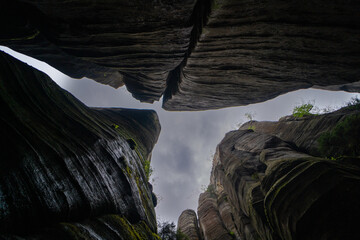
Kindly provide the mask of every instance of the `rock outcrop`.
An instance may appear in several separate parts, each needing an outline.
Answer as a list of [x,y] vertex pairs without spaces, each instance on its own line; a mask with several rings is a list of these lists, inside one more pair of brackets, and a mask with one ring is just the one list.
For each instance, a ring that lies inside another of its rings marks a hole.
[[[154,111],[119,109],[94,109],[87,107],[70,94],[59,87],[45,74],[5,54],[0,51],[0,133],[1,137],[0,166],[0,239],[159,239],[156,235],[156,219],[151,189],[143,166],[145,162],[150,160],[151,151],[158,138],[160,127],[157,115]],[[130,146],[130,139],[135,145]]]
[[200,110],[242,105],[264,101],[290,91],[312,87],[334,90],[359,91],[360,71],[358,67],[360,63],[360,5],[358,1],[312,0],[298,2],[292,1],[269,0],[251,1],[235,0],[139,1],[124,1],[62,0],[56,1],[2,0],[0,11],[0,44],[46,62],[74,78],[89,77],[101,83],[117,87],[125,85],[134,97],[142,101],[152,102],[164,96],[163,107],[167,110]]
[[68,75],[75,78],[87,77],[116,88],[125,84],[137,99],[149,102],[159,99],[165,90],[168,73],[179,65],[183,60],[188,48],[193,19],[192,14],[196,1],[192,0],[182,1],[151,1],[147,0],[133,1],[116,1],[70,0],[50,1],[4,0],[1,6],[1,13],[2,31],[0,39],[0,43],[25,54],[46,62]]
[[[317,153],[315,143],[321,132],[332,130],[337,123],[354,114],[360,115],[359,107],[357,110],[344,109],[328,114],[297,119],[290,117],[284,118],[277,122],[253,122],[245,124],[238,130],[229,132],[218,146],[214,158],[209,187],[205,193],[201,194],[199,200],[198,215],[200,228],[205,240],[226,239],[239,239],[243,240],[256,239],[271,240],[280,239],[284,240],[317,239],[359,239],[356,231],[357,219],[360,212],[359,206],[356,202],[360,195],[360,169],[359,158],[353,157],[344,157],[337,160],[330,160],[310,155],[310,151]],[[251,125],[255,130],[247,129]]]
[[352,90],[359,91],[359,87],[351,88],[345,83],[358,82],[360,78],[360,72],[357,66],[360,60],[359,27],[360,19],[357,13],[360,8],[360,3],[353,1],[345,2],[319,0],[295,1],[264,0],[256,1],[228,0],[214,0],[207,24],[203,26],[202,33],[195,47],[187,59],[186,63],[179,73],[176,87],[172,89],[171,94],[165,95],[164,108],[168,110],[200,110],[250,104],[268,100],[281,94],[300,89],[320,86],[326,89],[326,86],[336,85],[333,89]]
[[197,217],[197,216],[194,210],[188,209],[184,211],[183,211],[181,215],[179,217],[177,227],[179,231],[183,234],[188,237],[188,240],[198,240],[202,239],[200,233]]
[[320,115],[305,115],[304,117],[298,118],[291,116],[287,116],[280,119],[276,122],[268,121],[251,121],[244,124],[240,127],[241,130],[245,130],[249,128],[254,128],[256,132],[260,132],[276,136],[285,141],[293,142],[299,148],[303,151],[315,156],[319,156],[318,145],[317,139],[321,136],[322,133],[329,131],[339,122],[344,121],[348,117],[359,113],[358,111],[354,111],[348,108],[343,108],[334,112]]

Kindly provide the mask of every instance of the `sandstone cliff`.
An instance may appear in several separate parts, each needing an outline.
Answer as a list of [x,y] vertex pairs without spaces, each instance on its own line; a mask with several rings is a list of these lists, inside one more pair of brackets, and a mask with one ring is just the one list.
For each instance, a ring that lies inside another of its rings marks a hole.
[[290,91],[304,88],[315,87],[334,90],[359,91],[360,35],[360,5],[358,1],[313,0],[297,1],[263,0],[258,1],[224,0],[148,1],[150,0],[128,1],[61,0],[57,1],[23,0],[3,0],[0,9],[0,44],[8,47],[46,62],[74,78],[87,77],[116,88],[125,84],[134,97],[142,101],[152,102],[164,96],[163,107],[168,110],[200,110],[242,105],[264,101]]
[[[360,114],[359,108],[351,110],[347,108],[328,114],[297,119],[290,117],[284,118],[277,122],[252,122],[244,124],[239,130],[229,132],[218,146],[214,158],[209,187],[207,191],[200,195],[198,210],[199,226],[203,235],[203,239],[209,240],[222,239],[240,239],[244,240],[253,239],[271,240],[280,239],[286,240],[337,239],[358,239],[358,235],[356,230],[357,220],[360,210],[357,200],[360,196],[360,166],[358,157],[346,157],[335,160],[330,160],[310,155],[318,154],[316,141],[322,132],[331,130],[345,119]],[[251,124],[255,131],[247,128]]]
[[184,211],[183,211],[181,215],[179,217],[177,226],[184,235],[189,238],[186,240],[198,240],[202,239],[200,233],[200,231],[198,225],[198,220],[195,211],[188,209]]
[[92,109],[84,105],[70,94],[59,87],[46,75],[5,54],[0,51],[0,132],[1,140],[0,163],[0,239],[159,239],[156,235],[156,219],[152,194],[143,165],[150,159],[152,149],[157,140],[160,130],[157,114],[153,111],[118,109]]

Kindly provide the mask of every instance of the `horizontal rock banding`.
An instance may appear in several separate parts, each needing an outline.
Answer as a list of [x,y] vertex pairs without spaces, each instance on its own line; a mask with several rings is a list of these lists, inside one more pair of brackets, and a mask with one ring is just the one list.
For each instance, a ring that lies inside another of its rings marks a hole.
[[101,2],[85,0],[46,2],[42,1],[6,0],[2,7],[0,44],[8,46],[13,49],[46,62],[70,76],[78,78],[87,77],[114,87],[125,85],[135,98],[147,102],[157,101],[163,96],[163,107],[167,110],[202,110],[243,105],[264,101],[294,90],[312,87],[332,90],[359,91],[360,72],[358,68],[360,59],[359,3],[355,1],[340,2],[336,1],[312,0],[301,2],[272,0],[268,1],[199,0],[177,1],[110,1]]
[[333,129],[349,117],[359,113],[358,105],[341,109],[335,112],[317,116],[310,116],[301,118],[285,117],[277,122],[258,122],[252,121],[245,124],[239,129],[228,133],[218,146],[214,156],[209,188],[200,195],[198,211],[200,231],[204,233],[202,239],[211,240],[225,239],[230,236],[234,239],[248,240],[253,239],[273,240],[278,239],[290,240],[301,239],[357,239],[356,224],[360,209],[356,201],[360,196],[359,157],[344,157],[337,160],[332,160],[311,156],[310,153],[319,154],[317,140],[322,133]]

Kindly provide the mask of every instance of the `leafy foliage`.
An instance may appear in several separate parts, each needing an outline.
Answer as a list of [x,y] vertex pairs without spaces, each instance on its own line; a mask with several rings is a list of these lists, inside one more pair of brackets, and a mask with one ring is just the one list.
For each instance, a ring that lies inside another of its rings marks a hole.
[[153,168],[151,167],[150,162],[149,160],[145,160],[144,163],[144,169],[148,182],[153,172]]
[[335,159],[341,156],[360,156],[360,114],[356,114],[347,117],[344,121],[340,122],[336,125],[332,131],[326,132],[321,135],[318,140],[320,153],[325,157],[332,159]]
[[176,240],[189,240],[189,238],[183,233],[178,229],[176,233]]
[[299,106],[296,106],[293,110],[293,116],[299,118],[309,115],[314,115],[311,111],[314,107],[314,105],[310,103],[306,103]]
[[347,103],[348,108],[352,110],[356,110],[360,109],[360,100],[357,96],[352,98],[351,98],[350,102]]
[[183,233],[178,229],[179,230],[175,231],[175,226],[174,222],[164,222],[162,223],[158,223],[158,234],[161,238],[163,240],[189,240],[189,238]]
[[248,125],[248,130],[252,130],[255,131],[256,127],[254,125],[250,125],[249,127]]
[[174,222],[161,222],[163,223],[158,223],[158,234],[162,240],[176,240],[176,235],[175,226]]
[[209,184],[206,190],[206,192],[208,192],[214,194],[215,193],[215,189],[214,185],[210,184]]

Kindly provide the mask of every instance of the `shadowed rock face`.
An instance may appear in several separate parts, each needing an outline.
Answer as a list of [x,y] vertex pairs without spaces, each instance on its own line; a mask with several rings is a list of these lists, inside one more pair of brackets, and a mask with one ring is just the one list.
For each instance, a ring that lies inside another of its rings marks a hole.
[[116,1],[112,0],[98,1],[89,0],[59,1],[48,1],[6,0],[2,5],[2,21],[8,22],[3,27],[0,43],[10,47],[18,51],[46,62],[68,75],[75,78],[87,77],[116,88],[125,84],[138,100],[150,102],[157,101],[165,90],[168,73],[179,65],[183,59],[189,45],[190,33],[192,29],[191,18],[195,0],[179,1],[151,1],[147,0],[133,1]]
[[281,94],[295,90],[309,87],[338,85],[331,90],[339,89],[359,91],[359,88],[342,87],[347,83],[359,81],[360,72],[357,67],[360,59],[359,29],[359,17],[357,13],[360,8],[359,2],[353,1],[343,2],[319,0],[297,1],[264,0],[258,1],[225,0],[214,1],[208,23],[202,28],[202,33],[195,47],[187,59],[186,64],[178,75],[178,84],[169,95],[165,95],[164,108],[168,110],[194,110],[226,107],[261,102],[275,97]]
[[178,222],[177,226],[178,230],[186,236],[188,237],[188,240],[198,240],[202,239],[200,235],[200,232],[198,224],[197,216],[194,210],[192,210],[188,209],[188,210],[183,211],[178,220]]
[[360,110],[352,110],[347,108],[343,108],[334,112],[325,114],[318,116],[305,116],[301,118],[297,118],[292,116],[288,116],[281,118],[278,122],[264,121],[260,122],[252,121],[243,124],[240,129],[245,130],[251,126],[253,128],[258,132],[274,135],[286,141],[292,142],[303,151],[315,156],[319,156],[318,145],[317,139],[321,136],[322,133],[329,131],[334,128],[337,123],[342,121],[351,115],[360,114]]
[[101,83],[117,87],[125,85],[134,97],[142,101],[152,102],[164,96],[163,107],[167,110],[201,110],[243,105],[264,101],[293,90],[312,87],[335,90],[359,91],[360,71],[358,67],[360,63],[360,14],[360,5],[358,1],[313,0],[301,1],[262,0],[258,1],[224,0],[151,1],[147,0],[131,1],[97,1],[83,0],[57,1],[3,0],[1,7],[1,23],[0,44],[8,46],[16,50],[44,61],[72,77],[89,77]]
[[[207,192],[200,195],[198,208],[199,224],[205,239],[210,240],[227,238],[221,234],[229,233],[233,239],[258,239],[269,240],[282,239],[287,240],[314,239],[357,239],[358,235],[356,231],[357,220],[360,209],[356,202],[360,195],[360,182],[359,177],[360,171],[359,158],[347,158],[335,161],[311,156],[308,152],[316,152],[313,144],[322,132],[332,130],[337,123],[354,114],[359,114],[359,110],[343,109],[333,113],[300,119],[284,118],[278,122],[253,122],[243,125],[240,130],[232,131],[228,133],[218,146],[214,159],[210,182]],[[255,126],[255,131],[246,129],[250,125]],[[287,138],[285,142],[281,137]]]
[[[142,236],[146,239],[156,239],[156,220],[151,192],[143,167],[144,161],[150,159],[151,151],[158,138],[160,127],[155,111],[116,109],[91,109],[57,86],[48,76],[5,54],[0,51],[0,106],[1,110],[0,123],[1,142],[0,163],[0,238],[11,239],[14,234],[26,239],[137,239],[136,236]],[[137,144],[133,149],[128,145],[128,138]]]
[[204,239],[221,239],[228,240],[232,239],[232,238],[228,231],[225,227],[223,223],[222,219],[217,208],[217,196],[211,193],[205,192],[200,195],[199,200],[198,212],[201,231],[203,233]]

